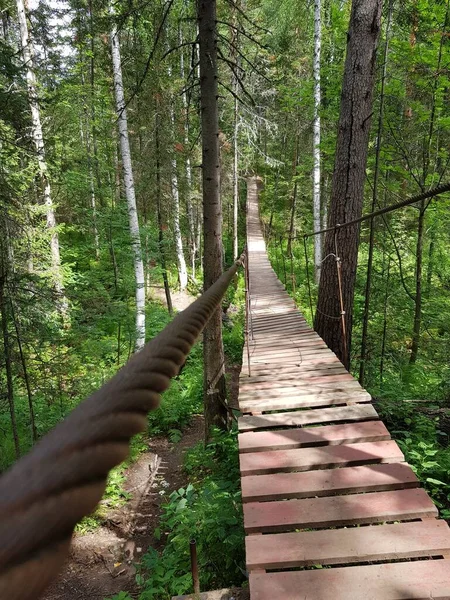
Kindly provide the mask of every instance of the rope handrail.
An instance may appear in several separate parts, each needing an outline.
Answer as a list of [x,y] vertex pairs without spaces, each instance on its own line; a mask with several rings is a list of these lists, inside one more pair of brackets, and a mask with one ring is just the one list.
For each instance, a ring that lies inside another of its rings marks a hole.
[[103,495],[109,471],[128,456],[130,437],[146,430],[148,412],[158,407],[161,393],[169,387],[170,379],[177,375],[192,347],[210,318],[218,307],[232,279],[245,259],[245,251],[231,268],[226,272],[192,304],[181,313],[137,353],[109,381],[71,412],[69,416],[38,442],[29,454],[20,459],[10,470],[0,477],[0,599],[11,600],[36,600],[58,573],[67,556],[75,524],[94,510]]

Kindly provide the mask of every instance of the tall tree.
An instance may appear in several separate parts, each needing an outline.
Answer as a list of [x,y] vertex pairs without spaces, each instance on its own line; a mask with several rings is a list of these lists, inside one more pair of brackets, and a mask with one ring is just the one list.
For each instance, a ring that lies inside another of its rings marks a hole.
[[[181,291],[186,288],[188,279],[181,232],[180,225],[180,199],[178,177],[178,168],[176,156],[176,148],[174,143],[171,160],[171,187],[173,204],[172,208],[173,220],[173,228],[178,270],[178,278]],[[177,125],[175,117],[175,112],[174,101],[170,98],[170,121],[173,134],[173,139],[177,140]],[[170,80],[172,76],[172,69],[169,64],[167,71],[169,79]]]
[[38,166],[46,212],[46,219],[47,227],[50,233],[50,243],[53,284],[58,295],[58,304],[63,314],[67,315],[68,305],[64,291],[63,278],[61,265],[59,239],[47,163],[38,95],[38,86],[34,68],[35,61],[33,44],[29,31],[24,0],[17,0],[17,9],[21,42],[22,54],[26,72],[27,89],[32,121],[31,133],[36,152]]
[[[198,0],[199,49],[200,59],[200,88],[202,143],[202,169],[204,232],[203,265],[204,271],[204,290],[208,289],[221,275],[223,262],[222,249],[222,210],[220,192],[220,166],[219,143],[218,101],[217,44],[216,17],[216,0]],[[222,335],[221,308],[219,307],[210,320],[204,331],[204,397],[205,431],[207,438],[213,425],[223,428],[227,427],[226,392],[224,369],[224,353]]]
[[[317,232],[321,229],[321,155],[320,151],[321,129],[320,111],[321,105],[321,81],[320,77],[321,59],[321,0],[314,0],[314,48],[313,67],[314,89],[314,108],[313,131],[313,215],[314,231]],[[316,283],[319,283],[322,257],[322,242],[321,235],[314,235],[314,252],[315,274]]]
[[124,189],[127,203],[131,241],[134,257],[136,313],[136,332],[135,351],[141,350],[145,343],[145,281],[141,245],[139,224],[135,193],[131,154],[128,132],[128,125],[123,83],[119,35],[114,18],[114,11],[111,5],[110,12],[112,18],[111,35],[111,43],[115,97],[122,164]]
[[[333,178],[329,218],[330,226],[344,223],[359,217],[362,213],[364,188],[376,66],[376,51],[379,38],[382,0],[353,0],[347,42],[347,46]],[[338,356],[346,367],[350,367],[350,347],[352,328],[353,304],[359,243],[359,226],[351,226],[327,233],[324,254],[329,257],[322,266],[315,322],[315,329]],[[339,291],[337,272],[340,267],[342,274],[342,297]],[[346,330],[344,336],[342,320],[344,320]]]

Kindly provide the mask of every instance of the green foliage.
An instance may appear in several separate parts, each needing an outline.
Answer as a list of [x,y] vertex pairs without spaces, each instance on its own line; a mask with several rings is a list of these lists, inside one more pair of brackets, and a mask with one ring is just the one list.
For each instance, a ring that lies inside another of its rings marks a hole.
[[132,600],[132,596],[126,592],[122,591],[112,597],[104,599],[107,600]]
[[162,396],[160,407],[155,411],[149,414],[149,435],[155,435],[162,434],[169,435],[171,441],[175,442],[179,440],[181,429],[188,425],[193,415],[202,413],[203,403],[203,373],[202,348],[199,343],[192,350],[179,376],[172,381],[170,387]]
[[156,537],[167,536],[165,548],[160,552],[151,549],[143,556],[137,580],[141,587],[140,600],[166,600],[172,596],[190,592],[192,584],[190,569],[190,539],[196,538],[198,561],[202,589],[215,589],[241,583],[244,577],[244,535],[242,518],[237,439],[237,431],[226,433],[215,431],[211,443],[205,446],[201,443],[186,453],[185,466],[190,482],[188,486],[171,493],[164,505],[160,526],[155,533]]
[[[450,519],[450,448],[448,444],[448,434],[439,430],[439,417],[430,418],[418,412],[412,403],[390,400],[381,403],[379,407],[380,416],[384,419],[392,434],[398,442],[405,456],[406,461],[410,464],[417,476],[436,504],[440,509],[441,515],[445,518]],[[431,408],[428,404],[427,408]]]

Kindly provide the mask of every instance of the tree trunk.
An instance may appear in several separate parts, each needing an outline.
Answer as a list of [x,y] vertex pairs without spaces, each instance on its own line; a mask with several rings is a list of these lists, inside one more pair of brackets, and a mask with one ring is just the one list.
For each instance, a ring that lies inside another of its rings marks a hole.
[[[192,170],[189,143],[189,106],[186,88],[184,60],[184,51],[182,47],[180,50],[180,73],[183,87],[182,99],[185,113],[184,117],[184,148],[185,158],[186,180],[186,206],[188,219],[189,233],[189,246],[191,269],[193,279],[195,280],[197,247],[196,246],[195,223],[194,211],[192,197]],[[180,22],[179,27],[179,46],[183,44],[182,26]]]
[[418,354],[420,339],[422,308],[422,273],[423,255],[424,233],[424,227],[426,206],[423,200],[420,205],[420,209],[418,221],[418,228],[416,246],[415,288],[415,305],[412,343],[411,347],[410,364],[414,364],[416,362]]
[[[187,275],[186,262],[184,256],[182,239],[180,225],[180,208],[179,191],[177,167],[177,161],[174,154],[171,161],[172,170],[171,175],[171,184],[173,204],[173,223],[175,243],[177,262],[179,283],[181,291],[185,289],[187,285]],[[171,108],[171,121],[172,129],[175,135],[176,128],[174,110],[172,105]]]
[[14,442],[16,459],[20,457],[20,445],[16,417],[14,399],[13,380],[11,362],[10,345],[7,318],[7,304],[5,296],[6,270],[4,264],[4,257],[0,257],[0,260],[3,262],[0,274],[0,317],[1,321],[4,351],[7,391],[7,396],[10,413],[12,433]]
[[[218,103],[217,43],[216,20],[216,0],[198,0],[199,47],[200,61],[201,126],[202,130],[202,168],[204,231],[204,290],[208,289],[221,275],[223,262],[222,249],[222,211],[220,193],[220,168],[219,145]],[[204,331],[204,391],[205,435],[209,437],[212,425],[223,429],[227,428],[226,391],[224,369],[224,354],[222,336],[221,307],[219,307],[211,318]]]
[[[381,0],[353,0],[347,43],[347,47],[333,179],[329,220],[331,225],[343,223],[359,217],[362,213],[364,188],[376,63],[376,49],[380,30]],[[359,226],[350,226],[327,234],[325,244],[325,255],[336,253],[336,244],[342,270],[342,295],[346,332],[344,337],[341,321],[341,307],[337,276],[337,261],[328,259],[322,266],[315,324],[315,329],[337,355],[346,367],[350,368],[350,349],[354,292],[359,240]]]
[[141,350],[145,343],[145,281],[141,247],[140,235],[132,166],[130,147],[128,133],[127,114],[125,105],[121,63],[120,46],[117,27],[114,21],[114,12],[111,5],[110,12],[112,17],[111,42],[114,86],[118,126],[122,163],[124,189],[127,203],[131,241],[134,257],[134,266],[136,286],[135,296],[136,300],[136,332],[135,351]]
[[45,146],[43,136],[37,90],[37,83],[34,71],[34,52],[31,37],[29,33],[24,0],[16,0],[23,58],[26,69],[27,88],[32,120],[31,133],[36,152],[44,202],[46,209],[46,219],[47,227],[50,233],[50,244],[52,271],[52,279],[55,290],[58,295],[58,301],[60,312],[67,318],[68,304],[64,291],[57,226],[46,159]]
[[10,299],[11,314],[14,325],[19,353],[22,366],[23,374],[27,395],[30,419],[30,425],[33,443],[37,441],[38,437],[35,419],[35,414],[34,410],[33,399],[25,355],[24,352],[22,342],[20,325],[16,316],[12,299]]
[[292,254],[292,239],[294,236],[297,201],[298,182],[297,181],[297,170],[299,155],[299,148],[300,136],[301,135],[297,134],[295,152],[293,164],[293,176],[295,179],[293,191],[291,208],[290,223],[288,240],[287,249],[287,253],[290,257]]
[[157,207],[158,229],[158,243],[165,295],[169,315],[173,315],[173,309],[170,290],[167,273],[166,256],[165,252],[161,203],[161,162],[160,151],[159,130],[160,126],[159,119],[159,104],[157,99],[155,123],[155,139],[156,161],[156,199]]
[[[235,260],[239,255],[238,223],[239,203],[239,181],[238,177],[239,157],[238,137],[239,121],[239,108],[238,97],[239,85],[236,73],[233,70],[232,81],[232,89],[234,93],[233,128],[233,174],[232,178],[233,182],[233,256]],[[230,33],[232,41],[231,52],[231,58],[234,63],[239,64],[239,57],[237,52],[239,45],[239,34],[236,28],[237,22],[237,7],[233,12],[233,21],[234,27],[230,28]]]
[[[383,132],[383,122],[384,102],[385,96],[384,92],[387,73],[387,66],[389,43],[390,26],[393,6],[393,0],[390,0],[386,26],[386,38],[384,47],[383,64],[380,93],[375,159],[375,163],[372,195],[371,212],[375,212],[378,193],[378,184],[380,168],[380,162],[381,144]],[[360,385],[364,387],[365,366],[370,303],[372,271],[374,248],[374,235],[375,231],[373,218],[370,223],[369,247],[367,269],[366,274],[365,297],[361,343],[359,379]]]
[[382,388],[384,372],[384,366],[386,345],[387,329],[387,314],[389,293],[390,277],[390,266],[391,260],[389,256],[388,258],[387,273],[384,299],[383,316],[383,327],[382,340],[380,362],[380,389]]
[[431,291],[432,279],[434,264],[434,256],[435,246],[434,235],[429,244],[428,261],[427,268],[426,285],[426,289],[425,294],[426,298],[429,298]]
[[[321,55],[321,0],[314,0],[314,55],[313,66],[314,88],[314,107],[313,130],[313,220],[314,232],[318,232],[321,228],[321,156],[320,151],[321,129],[320,111],[321,103],[321,82],[320,77]],[[315,278],[317,285],[320,280],[320,276],[322,256],[322,235],[314,235],[314,250]]]

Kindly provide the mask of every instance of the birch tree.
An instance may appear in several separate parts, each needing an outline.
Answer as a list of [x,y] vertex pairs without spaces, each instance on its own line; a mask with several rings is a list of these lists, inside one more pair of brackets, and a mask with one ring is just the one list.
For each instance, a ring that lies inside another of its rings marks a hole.
[[[313,215],[314,231],[317,232],[321,229],[321,220],[320,216],[321,202],[321,157],[320,152],[321,130],[320,110],[321,102],[321,82],[320,77],[321,55],[321,0],[314,0],[314,48],[313,67],[314,89],[314,107],[313,130]],[[322,257],[322,242],[321,235],[314,235],[314,251],[315,273],[316,283],[319,283]]]
[[[180,226],[180,207],[179,188],[177,166],[177,162],[174,147],[171,162],[171,187],[173,203],[173,223],[174,237],[177,261],[178,275],[180,289],[183,290],[187,287],[187,271]],[[170,101],[170,119],[174,140],[176,135],[176,124],[174,104],[172,98]],[[173,74],[170,65],[167,70],[169,82]],[[189,171],[190,173],[190,164]]]
[[112,17],[111,42],[114,88],[122,165],[124,188],[127,204],[131,242],[134,258],[134,266],[136,286],[135,294],[136,304],[136,334],[135,351],[141,350],[145,343],[145,282],[136,199],[128,130],[127,114],[124,94],[119,36],[114,18],[114,12],[111,5],[110,12]]
[[17,0],[17,9],[23,61],[26,71],[27,92],[31,115],[31,135],[35,148],[46,214],[46,224],[50,234],[50,246],[53,284],[59,299],[59,307],[62,313],[67,315],[68,305],[64,291],[63,278],[61,265],[59,239],[47,163],[38,96],[38,86],[34,68],[34,50],[32,40],[29,32],[25,5],[23,0]]

